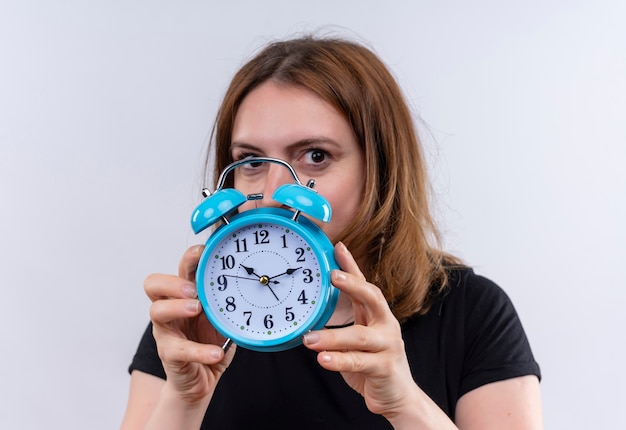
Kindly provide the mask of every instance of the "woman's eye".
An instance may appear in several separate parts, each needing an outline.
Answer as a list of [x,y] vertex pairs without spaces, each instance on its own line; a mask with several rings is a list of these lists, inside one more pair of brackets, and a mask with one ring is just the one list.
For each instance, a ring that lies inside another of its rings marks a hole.
[[[256,157],[256,155],[252,154],[248,154],[244,153],[236,157],[236,161],[240,161]],[[244,163],[244,167],[246,165],[250,167],[258,167],[264,163],[261,162],[249,162],[245,164]]]
[[[264,165],[267,163],[260,162],[251,161],[241,164],[236,170],[246,175],[254,175],[264,170]],[[244,161],[258,156],[259,155],[248,153],[243,153],[239,154],[233,155],[233,159],[237,161]]]
[[311,163],[314,164],[318,164],[323,162],[326,160],[327,154],[325,151],[317,149],[312,149],[307,152],[306,157],[306,161]]

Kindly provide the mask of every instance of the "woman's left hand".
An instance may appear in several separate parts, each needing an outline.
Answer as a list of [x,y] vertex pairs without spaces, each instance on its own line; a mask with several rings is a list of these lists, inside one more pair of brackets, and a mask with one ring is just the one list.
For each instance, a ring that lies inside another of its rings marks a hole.
[[349,251],[340,243],[335,248],[335,258],[342,270],[334,270],[331,276],[332,284],[350,298],[354,317],[354,326],[309,332],[304,337],[304,345],[310,349],[319,352],[317,358],[320,365],[327,370],[340,372],[347,384],[364,397],[366,405],[371,412],[382,415],[397,429],[438,429],[478,428],[537,429],[543,428],[541,417],[541,405],[538,379],[532,376],[514,378],[485,385],[469,392],[460,399],[455,413],[460,425],[456,426],[439,406],[413,380],[405,350],[399,322],[392,313],[380,289],[367,281]]
[[392,313],[380,289],[376,286],[367,282],[351,254],[343,244],[339,243],[335,248],[335,257],[342,270],[332,271],[331,279],[334,286],[351,299],[355,325],[345,328],[314,331],[303,336],[305,346],[318,352],[318,363],[327,370],[340,372],[347,383],[364,397],[367,407],[371,412],[383,415],[389,419],[400,413],[408,407],[418,388],[413,380],[406,355],[399,322]]

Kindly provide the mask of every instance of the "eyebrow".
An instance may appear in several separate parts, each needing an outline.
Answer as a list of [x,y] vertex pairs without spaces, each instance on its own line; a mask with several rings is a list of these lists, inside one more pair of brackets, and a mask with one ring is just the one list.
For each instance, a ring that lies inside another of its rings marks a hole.
[[[307,146],[313,146],[317,144],[330,144],[337,147],[340,147],[340,144],[336,141],[332,139],[322,136],[316,137],[311,137],[299,140],[292,143],[288,144],[286,148],[288,151],[299,148]],[[262,149],[257,146],[250,143],[244,142],[235,141],[231,143],[230,148],[231,152],[234,149],[243,149],[252,150],[258,152],[263,152]]]

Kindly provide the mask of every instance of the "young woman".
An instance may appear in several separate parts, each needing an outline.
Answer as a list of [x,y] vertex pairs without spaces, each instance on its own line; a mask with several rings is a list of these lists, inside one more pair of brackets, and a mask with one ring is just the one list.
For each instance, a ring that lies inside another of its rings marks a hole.
[[[235,75],[218,113],[213,135],[215,178],[232,161],[251,156],[277,157],[290,163],[301,178],[316,178],[316,189],[333,207],[333,221],[321,227],[335,244],[335,257],[341,269],[331,272],[332,282],[342,293],[326,329],[305,334],[302,346],[279,353],[261,353],[235,347],[222,351],[223,338],[209,325],[198,300],[194,280],[202,246],[192,247],[182,256],[178,276],[159,274],[148,276],[143,287],[152,301],[151,321],[131,365],[131,388],[123,429],[274,428],[395,429],[542,429],[538,367],[513,306],[501,289],[439,249],[437,230],[429,211],[429,188],[421,147],[408,109],[395,80],[377,56],[363,46],[344,40],[305,37],[269,44]],[[277,186],[292,181],[284,167],[268,163],[243,165],[230,176],[230,184],[245,194],[260,192],[269,197]],[[268,206],[277,204],[268,197],[254,204]]]

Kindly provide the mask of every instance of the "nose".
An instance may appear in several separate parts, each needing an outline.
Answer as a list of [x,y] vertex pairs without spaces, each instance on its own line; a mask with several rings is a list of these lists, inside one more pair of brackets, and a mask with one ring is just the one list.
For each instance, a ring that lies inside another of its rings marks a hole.
[[276,189],[282,185],[293,182],[293,179],[290,173],[284,166],[272,163],[268,163],[268,169],[264,186],[262,191],[263,195],[263,199],[261,201],[261,205],[268,207],[279,207],[283,205],[271,198]]

